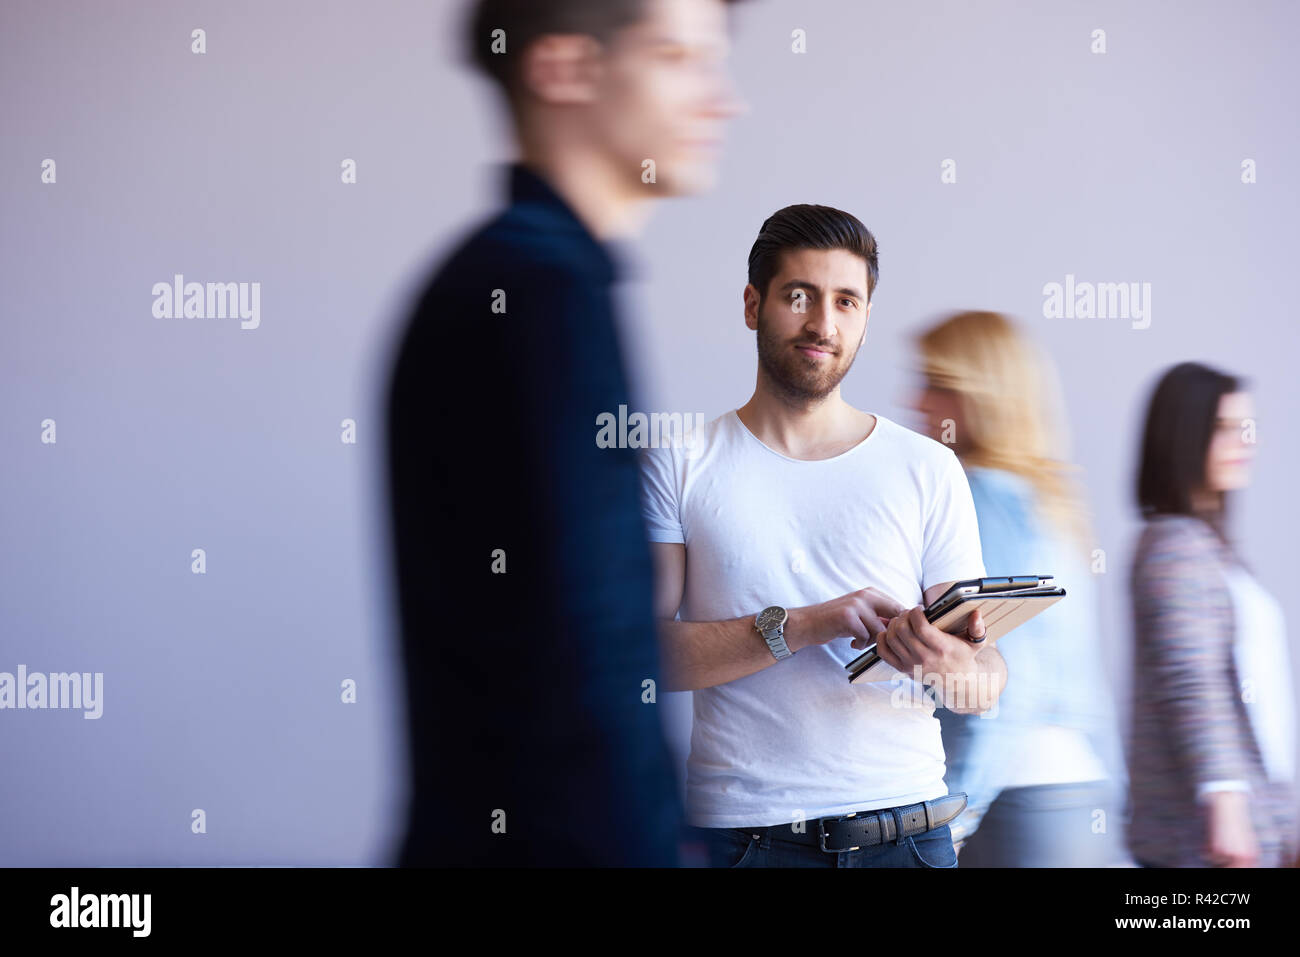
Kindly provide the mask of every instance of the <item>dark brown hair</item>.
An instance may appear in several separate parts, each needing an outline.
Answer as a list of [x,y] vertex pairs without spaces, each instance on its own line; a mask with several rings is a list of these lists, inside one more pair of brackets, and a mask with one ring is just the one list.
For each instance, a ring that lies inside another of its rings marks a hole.
[[[645,17],[645,0],[474,0],[466,21],[466,46],[471,62],[499,85],[509,100],[514,101],[518,91],[518,70],[522,55],[535,40],[548,34],[579,34],[591,36],[603,44],[608,42],[617,32],[636,23]],[[493,53],[493,34],[498,29],[505,32],[506,53]],[[722,0],[730,4],[740,0]]]
[[748,265],[748,280],[758,291],[761,300],[765,298],[771,279],[778,272],[781,254],[787,250],[806,249],[822,250],[843,249],[863,258],[867,265],[868,279],[867,298],[871,299],[878,280],[878,250],[875,237],[855,216],[838,209],[820,205],[800,204],[786,207],[769,216],[762,226],[749,254]]
[[1147,517],[1157,514],[1191,515],[1204,518],[1226,542],[1224,495],[1216,512],[1208,514],[1195,510],[1191,496],[1206,483],[1206,458],[1217,423],[1219,403],[1222,396],[1242,390],[1242,382],[1236,377],[1194,362],[1185,362],[1171,368],[1161,377],[1149,400],[1142,442],[1136,492],[1142,514]]

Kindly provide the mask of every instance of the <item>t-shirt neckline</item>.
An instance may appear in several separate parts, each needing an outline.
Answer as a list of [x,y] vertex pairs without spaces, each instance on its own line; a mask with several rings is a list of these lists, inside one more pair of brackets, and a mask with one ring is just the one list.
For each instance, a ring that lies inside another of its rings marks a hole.
[[770,447],[750,431],[738,414],[738,409],[733,409],[729,414],[740,429],[749,439],[771,454],[787,462],[805,465],[815,465],[840,461],[857,452],[873,440],[881,428],[881,423],[886,420],[881,414],[868,412],[875,420],[873,427],[869,434],[850,448],[832,457],[821,459],[799,459],[788,456]]

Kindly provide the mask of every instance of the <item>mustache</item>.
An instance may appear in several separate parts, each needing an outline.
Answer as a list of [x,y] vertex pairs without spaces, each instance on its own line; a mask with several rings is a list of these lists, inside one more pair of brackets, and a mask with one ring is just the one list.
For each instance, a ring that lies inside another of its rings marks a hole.
[[813,340],[801,339],[792,342],[794,347],[808,347],[838,355],[841,350],[832,343],[818,340]]

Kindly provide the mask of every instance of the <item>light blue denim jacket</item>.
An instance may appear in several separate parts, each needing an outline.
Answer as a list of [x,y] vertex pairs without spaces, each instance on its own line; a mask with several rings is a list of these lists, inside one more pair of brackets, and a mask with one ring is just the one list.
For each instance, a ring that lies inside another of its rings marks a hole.
[[1080,548],[1061,539],[1034,513],[1035,493],[1027,478],[1002,470],[968,466],[967,475],[977,514],[984,562],[987,576],[1052,574],[1068,594],[1062,600],[1000,638],[997,646],[1007,664],[1008,682],[991,716],[961,715],[938,708],[948,766],[948,790],[968,793],[967,826],[973,829],[1002,788],[1006,770],[1017,757],[1017,738],[1028,725],[1054,724],[1083,730],[1112,774],[1122,774],[1115,762],[1122,760],[1115,709],[1098,652],[1101,648],[1095,579]]

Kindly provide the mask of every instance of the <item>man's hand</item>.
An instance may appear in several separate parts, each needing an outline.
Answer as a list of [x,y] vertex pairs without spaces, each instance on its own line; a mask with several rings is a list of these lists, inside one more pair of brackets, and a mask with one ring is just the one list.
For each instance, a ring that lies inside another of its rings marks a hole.
[[1005,663],[993,647],[983,645],[987,629],[977,610],[968,617],[966,631],[960,635],[948,634],[927,621],[923,606],[917,606],[889,620],[884,634],[877,642],[877,653],[890,665],[907,676],[914,677],[935,691],[938,704],[960,714],[979,714],[991,708],[1001,692],[1006,674]]
[[877,589],[868,587],[816,605],[789,609],[784,634],[791,651],[828,642],[840,637],[853,637],[853,648],[863,648],[884,632],[886,623],[892,618],[903,613],[906,609],[900,603]]
[[1208,794],[1207,824],[1205,853],[1213,866],[1230,867],[1256,867],[1259,855],[1259,847],[1250,816],[1249,794],[1239,791],[1218,791]]

